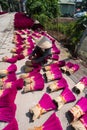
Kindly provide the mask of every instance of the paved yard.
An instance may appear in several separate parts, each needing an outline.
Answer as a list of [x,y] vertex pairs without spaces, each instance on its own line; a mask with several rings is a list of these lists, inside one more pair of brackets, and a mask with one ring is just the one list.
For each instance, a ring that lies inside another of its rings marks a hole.
[[[44,90],[36,92],[31,92],[24,94],[20,93],[22,92],[22,90],[18,91],[18,93],[15,101],[17,105],[16,118],[18,122],[19,128],[19,130],[28,130],[28,128],[29,128],[43,124],[54,111],[51,111],[43,115],[38,119],[31,123],[29,121],[29,117],[27,115],[29,108],[35,105],[39,101],[42,96],[46,91],[46,87],[51,83],[46,83],[48,84],[45,84]],[[11,56],[10,52],[11,48],[15,45],[12,44],[13,30],[14,32],[13,24],[14,14],[6,14],[2,16],[0,16],[0,58],[7,55],[7,56]],[[87,75],[87,68],[81,65],[80,60],[73,60],[69,58],[69,53],[59,44],[61,43],[57,43],[57,46],[60,48],[61,52],[60,56],[60,60],[62,59],[69,60],[73,62],[79,63],[81,69],[74,74],[69,77],[64,74],[63,75],[64,77],[67,81],[69,85],[70,89],[72,89],[76,82],[77,83],[81,77]],[[83,93],[79,95],[75,95],[76,97],[76,101],[72,103],[67,104],[62,107],[60,111],[56,111],[56,113],[60,120],[63,128],[63,130],[70,130],[70,128],[68,128],[69,124],[67,119],[66,117],[66,113],[75,103],[80,97],[86,95]],[[19,77],[19,76],[22,72],[21,73],[21,68],[24,64],[27,59],[26,57],[26,59],[19,61],[15,64],[18,66],[17,77]],[[7,63],[0,62],[0,69],[4,69],[11,64]],[[60,94],[61,91],[59,91],[51,94],[49,95],[53,98]],[[43,73],[42,69],[41,72],[42,73]]]

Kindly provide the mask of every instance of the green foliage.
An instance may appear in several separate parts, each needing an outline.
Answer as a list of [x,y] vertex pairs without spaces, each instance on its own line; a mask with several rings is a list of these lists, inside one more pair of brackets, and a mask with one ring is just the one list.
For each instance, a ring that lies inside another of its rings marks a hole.
[[69,49],[75,50],[75,48],[81,37],[83,33],[85,28],[84,29],[84,25],[87,25],[87,16],[81,17],[81,18],[69,23],[70,22],[64,23],[63,22],[61,23],[57,22],[59,21],[53,22],[53,19],[59,17],[60,13],[58,2],[58,0],[37,0],[39,1],[35,0],[27,0],[26,5],[27,11],[29,15],[33,18],[38,20],[45,28],[47,30],[51,30],[63,33],[67,38],[67,43],[72,47]]
[[75,49],[82,36],[85,29],[84,25],[87,25],[87,17],[85,16],[86,17],[81,17],[81,18],[71,22],[65,22],[67,23],[63,22],[53,23],[52,22],[50,23],[48,28],[46,29],[55,31],[60,32],[65,36],[68,38],[64,41],[67,41],[66,45],[69,46],[69,50],[72,50],[70,51],[75,52]]
[[[84,24],[86,23],[87,25],[87,17],[83,17],[73,22],[69,23],[66,25],[62,24],[61,30],[62,28],[62,32],[66,32],[64,34],[66,35],[68,40],[67,39],[67,44],[71,46],[71,48],[69,48],[73,51],[75,51],[75,49],[82,36],[85,29]],[[66,26],[67,27],[64,27],[62,26]]]
[[40,0],[36,1],[37,0],[33,0],[33,2],[29,0],[28,0],[26,4],[27,8],[27,10],[30,16],[32,16],[36,14],[38,14],[38,15],[44,12],[45,10],[43,4]]
[[1,5],[3,10],[6,11],[8,8],[8,4],[7,0],[2,1],[4,0],[0,0],[0,5]]
[[46,1],[42,0],[37,0],[39,1],[35,0],[27,0],[26,5],[27,11],[29,15],[30,16],[35,19],[39,20],[42,25],[45,26],[46,29],[49,28],[47,29],[51,28],[55,28],[57,27],[53,27],[52,24],[52,19],[56,17],[59,17],[57,16],[61,13],[59,11],[58,0],[53,0],[55,1],[51,0],[44,0]]
[[40,15],[38,14],[43,13],[44,9],[44,7],[41,1],[39,0],[38,1],[36,0],[31,1],[33,0],[27,0],[26,4],[26,8],[29,15],[33,17],[33,15]]
[[80,39],[85,29],[84,24],[85,20],[84,22],[84,18],[81,18],[79,19],[73,23],[73,25],[71,29],[72,29],[72,30],[69,37],[70,37],[70,38],[73,44],[74,42],[74,45],[76,41],[76,43],[79,42]]
[[47,29],[48,30],[57,31],[58,29],[58,24],[54,24],[54,25],[51,23],[49,23],[49,25]]
[[35,0],[27,0],[26,4],[26,8],[27,12],[29,15],[31,17],[35,19],[37,18],[37,20],[39,20],[41,24],[47,28],[48,25],[49,27],[51,20],[51,19],[55,18],[56,16],[57,18],[60,12],[59,13],[58,0],[44,0],[46,1],[42,0],[37,0],[39,1]]
[[42,13],[43,14],[37,15],[38,14],[33,15],[33,19],[37,19],[41,24],[42,25],[45,27],[45,30],[47,25],[48,27],[49,22],[48,24],[49,18],[49,17]]
[[65,23],[59,23],[58,26],[58,31],[64,34],[65,35],[66,34],[67,26]]

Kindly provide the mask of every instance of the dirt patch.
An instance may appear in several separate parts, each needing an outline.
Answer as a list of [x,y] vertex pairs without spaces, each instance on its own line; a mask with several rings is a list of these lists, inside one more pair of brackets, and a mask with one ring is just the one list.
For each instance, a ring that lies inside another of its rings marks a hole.
[[49,30],[50,31],[47,31],[50,35],[60,42],[65,42],[66,44],[67,38],[64,34],[63,34],[57,31],[53,31]]

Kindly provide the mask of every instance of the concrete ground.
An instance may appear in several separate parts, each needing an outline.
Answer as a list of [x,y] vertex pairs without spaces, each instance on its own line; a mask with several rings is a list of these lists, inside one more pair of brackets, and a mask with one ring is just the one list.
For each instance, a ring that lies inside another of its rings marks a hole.
[[[69,126],[68,119],[67,121],[66,113],[78,100],[79,99],[83,96],[85,96],[85,94],[84,92],[79,95],[75,95],[76,97],[76,101],[72,103],[66,104],[62,107],[60,111],[51,111],[44,114],[38,119],[31,123],[29,122],[28,111],[32,106],[36,105],[41,98],[44,93],[46,92],[46,88],[51,82],[49,83],[45,83],[45,86],[43,90],[41,91],[35,92],[31,92],[24,94],[22,94],[22,90],[18,91],[17,96],[15,102],[17,105],[16,118],[18,122],[19,128],[19,130],[28,130],[28,128],[31,128],[35,126],[39,126],[45,122],[53,112],[56,112],[56,114],[59,118],[61,122],[63,129],[64,130],[71,130],[71,128]],[[4,56],[9,56],[10,58],[11,54],[10,52],[11,48],[15,45],[12,44],[12,39],[14,30],[13,25],[14,14],[13,13],[11,14],[5,14],[1,16],[0,17],[0,59]],[[70,75],[72,76],[65,76],[67,75],[63,74],[64,77],[67,81],[69,85],[70,89],[72,89],[77,82],[78,82],[80,78],[86,75],[87,77],[87,68],[81,65],[81,61],[79,60],[72,60],[70,57],[70,55],[65,48],[62,47],[60,43],[57,42],[58,49],[59,47],[61,51],[60,56],[60,60],[64,60],[69,61],[69,60],[80,65],[80,69],[74,74]],[[16,64],[18,68],[17,73],[17,77],[19,77],[22,72],[21,73],[21,69],[25,63],[25,62],[27,59],[26,57],[26,59],[19,61]],[[6,69],[10,64],[8,63],[0,62],[0,69]],[[49,95],[53,98],[57,96],[62,92],[60,91],[56,92],[54,92]],[[0,123],[0,130],[2,129],[2,123]],[[43,73],[42,69],[41,72],[42,73]],[[4,125],[5,127],[5,124]]]

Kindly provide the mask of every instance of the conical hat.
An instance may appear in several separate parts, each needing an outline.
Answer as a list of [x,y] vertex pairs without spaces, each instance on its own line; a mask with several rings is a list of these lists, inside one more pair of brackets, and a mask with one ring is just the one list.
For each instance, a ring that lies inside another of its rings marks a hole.
[[39,42],[37,42],[37,46],[38,46],[43,49],[48,49],[52,47],[52,42],[48,37],[44,36],[43,36]]

